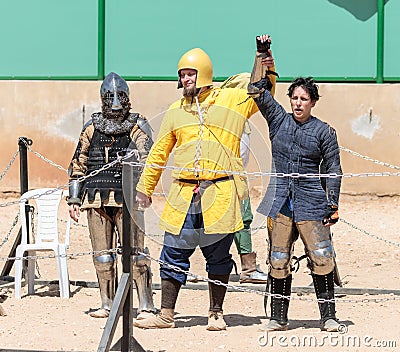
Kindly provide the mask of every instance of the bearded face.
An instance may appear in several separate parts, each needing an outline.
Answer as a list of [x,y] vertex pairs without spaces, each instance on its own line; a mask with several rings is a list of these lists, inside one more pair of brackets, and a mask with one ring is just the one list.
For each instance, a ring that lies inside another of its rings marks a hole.
[[184,87],[183,90],[183,96],[186,97],[193,97],[197,95],[200,89],[199,89],[194,86],[190,87]]
[[128,95],[123,91],[119,91],[115,92],[107,91],[102,97],[102,113],[105,118],[113,120],[122,122],[129,116],[129,112],[131,107]]

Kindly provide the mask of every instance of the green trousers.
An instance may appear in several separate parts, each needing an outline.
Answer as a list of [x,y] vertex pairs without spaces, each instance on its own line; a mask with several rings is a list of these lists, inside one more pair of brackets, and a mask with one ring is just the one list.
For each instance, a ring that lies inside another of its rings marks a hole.
[[245,254],[252,253],[252,249],[251,230],[250,228],[253,218],[252,210],[251,209],[250,198],[241,201],[241,206],[242,220],[244,224],[244,228],[236,232],[235,235],[234,240],[239,254]]

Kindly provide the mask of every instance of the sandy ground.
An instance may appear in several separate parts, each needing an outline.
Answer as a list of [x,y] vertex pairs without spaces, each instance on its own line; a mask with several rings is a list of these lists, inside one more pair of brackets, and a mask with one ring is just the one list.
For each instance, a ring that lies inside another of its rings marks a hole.
[[[289,312],[290,326],[289,331],[266,334],[260,330],[266,319],[263,307],[263,297],[255,292],[240,292],[233,290],[227,293],[224,309],[228,330],[221,332],[207,332],[208,291],[202,290],[204,283],[191,284],[189,289],[181,289],[176,308],[176,328],[163,330],[142,330],[134,328],[133,335],[145,351],[267,351],[272,349],[276,351],[400,351],[400,296],[392,294],[346,294],[338,294],[337,314],[341,322],[347,326],[345,334],[331,334],[319,331],[319,315],[314,294],[301,293],[297,288],[310,286],[311,280],[306,264],[302,262],[299,270],[294,276],[295,298],[291,303]],[[59,298],[58,284],[37,284],[35,295],[27,296],[27,286],[23,287],[23,298],[18,300],[14,298],[14,285],[0,280],[0,302],[7,315],[0,317],[0,351],[96,351],[107,320],[91,318],[87,313],[101,304],[98,289],[85,287],[81,285],[71,285],[71,296],[68,300]],[[400,276],[398,268],[400,257],[400,239],[398,233],[398,215],[400,211],[400,197],[341,196],[340,214],[347,223],[342,221],[333,227],[334,239],[338,265],[346,288],[363,289],[383,289],[400,292]],[[17,213],[17,204],[0,208],[2,219],[0,226],[0,263],[3,267],[19,228],[19,224],[6,236]],[[96,279],[91,256],[83,254],[68,259],[70,280],[94,283]],[[158,258],[161,247],[162,236],[157,227],[157,215],[162,206],[162,197],[154,199],[153,210],[147,211],[146,224],[149,235],[147,244],[153,257]],[[87,253],[91,251],[87,228],[83,226],[72,226],[69,254]],[[265,270],[266,233],[264,228],[253,232],[253,246],[258,253],[260,266]],[[54,259],[39,259],[38,264],[40,280],[58,280]],[[204,260],[197,250],[192,258],[191,272],[205,276]],[[157,263],[153,263],[153,283],[160,283]],[[2,194],[0,204],[16,200],[15,195]],[[112,347],[121,336],[122,320],[118,325]],[[160,290],[154,290],[155,305],[160,306]],[[263,286],[247,285],[250,290],[263,290]],[[302,254],[302,244],[298,241],[295,253]],[[66,219],[66,208],[64,204],[59,218]],[[233,245],[232,253],[236,262],[240,263],[236,250]],[[254,227],[261,227],[263,219],[257,218]],[[85,226],[86,220],[83,214],[80,224]],[[253,206],[260,200],[253,196]],[[240,285],[233,280],[231,285]]]

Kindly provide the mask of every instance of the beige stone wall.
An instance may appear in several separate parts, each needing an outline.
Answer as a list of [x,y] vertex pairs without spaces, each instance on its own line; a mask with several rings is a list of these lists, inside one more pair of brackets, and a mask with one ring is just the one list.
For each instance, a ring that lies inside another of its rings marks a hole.
[[[67,169],[83,123],[90,118],[90,114],[100,109],[99,90],[101,82],[93,81],[0,81],[0,125],[2,132],[0,162],[0,172],[4,170],[18,146],[18,137],[25,136],[33,140],[32,149]],[[329,123],[337,130],[339,142],[341,146],[372,158],[395,165],[400,165],[399,155],[400,139],[400,84],[320,84],[320,93],[322,97],[313,111],[316,116]],[[163,113],[171,102],[180,97],[181,92],[177,90],[175,82],[129,82],[133,109],[147,116],[156,133]],[[381,195],[400,194],[400,179],[395,176],[390,177],[354,177],[344,178],[342,193],[359,194],[369,193]],[[252,139],[253,156],[247,171],[270,171],[270,156],[267,127],[262,117],[258,114],[251,119],[253,132]],[[50,165],[29,152],[29,187],[36,187],[60,185],[66,183],[68,179],[65,172]],[[399,171],[375,164],[342,151],[342,164],[344,173],[377,172],[395,172]],[[0,191],[19,190],[19,164],[18,160],[0,182]],[[278,83],[276,98],[289,110],[288,98],[286,94],[288,84]],[[253,176],[250,180],[252,187],[264,187],[268,179]]]

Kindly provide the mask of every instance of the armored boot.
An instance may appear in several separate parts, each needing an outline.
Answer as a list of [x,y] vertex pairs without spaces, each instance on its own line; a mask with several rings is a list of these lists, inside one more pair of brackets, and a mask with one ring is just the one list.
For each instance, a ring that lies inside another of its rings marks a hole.
[[100,265],[96,265],[97,275],[97,279],[99,283],[101,303],[101,308],[93,312],[89,313],[90,316],[94,318],[107,318],[109,315],[111,307],[115,294],[115,277],[112,275],[107,275],[110,273],[105,272],[100,269]]
[[[274,331],[278,331],[287,330],[288,326],[288,318],[289,298],[278,298],[275,296],[271,296],[271,317],[269,323],[265,326],[264,330]],[[290,297],[291,293],[292,275],[290,275],[283,279],[277,279],[271,276],[270,275],[271,289],[271,294],[279,294],[283,296]]]
[[256,252],[251,252],[253,253],[241,254],[240,253],[241,265],[242,270],[240,276],[240,283],[266,283],[268,278],[268,274],[263,272],[256,263]]
[[[136,319],[144,319],[149,317],[157,313],[157,309],[155,308],[153,300],[152,285],[152,275],[150,265],[150,259],[149,259],[143,255],[134,255],[132,259],[133,265],[132,271],[133,279],[136,289],[138,297],[138,314]],[[144,248],[144,253],[148,254],[148,249]]]
[[170,278],[171,279],[162,279],[161,282],[162,295],[161,300],[161,312],[157,314],[144,319],[137,319],[133,321],[133,325],[139,328],[148,329],[175,328],[174,317],[174,311],[176,302],[181,285],[181,283],[174,279]]
[[321,317],[321,321],[322,329],[327,331],[334,332],[338,331],[340,325],[337,321],[335,308],[334,295],[334,276],[333,271],[326,275],[322,275],[312,274],[313,280],[314,285],[317,298],[323,300],[334,300],[332,301],[326,301],[318,302]]
[[[225,295],[227,290],[226,286],[214,284],[209,282],[209,291],[210,305],[208,315],[208,323],[207,330],[212,331],[217,331],[226,330],[226,323],[223,317],[223,310],[222,308]],[[229,280],[229,274],[223,275],[209,274],[208,277],[212,280],[218,280],[225,284],[227,284]]]
[[100,292],[101,302],[101,308],[93,312],[89,313],[90,316],[96,318],[106,318],[108,317],[115,294],[115,266],[114,259],[112,255],[106,254],[94,258],[94,262],[98,280]]

